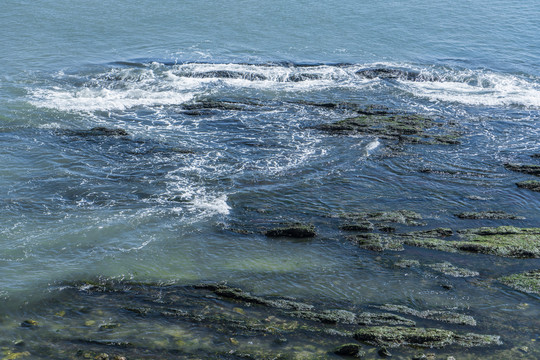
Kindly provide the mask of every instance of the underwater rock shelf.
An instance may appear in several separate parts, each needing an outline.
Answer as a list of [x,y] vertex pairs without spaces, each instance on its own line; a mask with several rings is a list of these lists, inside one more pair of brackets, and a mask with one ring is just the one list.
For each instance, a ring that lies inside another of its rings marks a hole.
[[[2,319],[2,327],[11,329],[12,345],[3,347],[5,358],[15,359],[30,356],[67,359],[146,359],[150,358],[215,359],[326,359],[341,355],[352,356],[385,352],[383,348],[393,348],[395,354],[412,354],[418,347],[431,349],[451,347],[451,351],[461,348],[493,346],[499,347],[502,343],[499,336],[469,332],[476,322],[472,316],[445,310],[420,311],[404,306],[387,304],[379,306],[343,306],[337,309],[335,304],[313,303],[286,298],[257,296],[243,290],[220,283],[203,284],[191,286],[144,284],[124,282],[94,282],[62,286],[61,300],[51,302],[45,311],[32,314],[32,319]],[[48,346],[36,339],[48,339]],[[452,324],[452,329],[445,328],[446,324]]]

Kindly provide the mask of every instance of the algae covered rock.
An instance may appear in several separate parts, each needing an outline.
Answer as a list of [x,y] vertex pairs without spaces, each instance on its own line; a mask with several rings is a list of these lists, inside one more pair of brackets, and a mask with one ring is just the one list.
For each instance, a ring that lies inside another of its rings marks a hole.
[[499,279],[502,283],[517,290],[527,293],[532,293],[540,295],[540,269],[534,270],[522,273],[506,276]]
[[427,310],[421,311],[413,309],[403,305],[387,304],[380,306],[381,309],[389,311],[393,311],[426,319],[438,321],[455,324],[475,326],[476,322],[474,318],[468,315],[461,314],[453,312],[442,310]]
[[540,192],[540,181],[534,180],[527,180],[529,181],[524,181],[516,183],[517,187],[526,189],[537,192]]
[[394,251],[402,251],[404,250],[401,240],[393,236],[382,235],[380,234],[369,233],[367,234],[360,234],[350,238],[351,240],[361,248],[373,251],[383,251],[387,250]]
[[504,164],[505,168],[512,171],[538,176],[540,176],[540,165],[525,164],[521,164],[507,163],[508,164]]
[[479,276],[479,272],[463,268],[459,268],[455,266],[448,262],[439,263],[427,265],[432,269],[447,275],[455,277],[470,277]]
[[281,237],[304,238],[309,238],[317,236],[316,235],[315,229],[313,225],[309,224],[292,223],[294,224],[287,224],[281,227],[280,227],[265,231],[265,235],[269,237]]
[[418,267],[420,266],[420,262],[418,260],[414,260],[404,259],[394,263],[395,266],[402,268],[407,268]]
[[353,337],[357,340],[376,346],[393,347],[408,346],[434,348],[440,348],[452,345],[457,345],[467,347],[492,345],[501,343],[500,336],[473,334],[475,333],[459,334],[455,333],[449,330],[429,328],[392,327],[384,326],[368,327],[357,330]]
[[435,238],[414,236],[403,236],[403,243],[407,245],[427,248],[450,252],[460,251],[467,252],[487,254],[506,257],[525,258],[536,258],[540,257],[540,228],[519,228],[511,226],[502,226],[498,227],[486,227],[462,230],[458,232],[462,240],[457,240],[449,241]]
[[524,217],[518,216],[501,211],[485,211],[481,212],[464,212],[455,215],[461,219],[489,219],[493,220],[500,219],[525,219]]
[[499,256],[523,258],[536,258],[540,257],[540,228],[520,228],[509,226],[503,226],[494,228],[488,227],[464,230],[459,233],[463,237],[464,241],[457,241],[452,243],[452,246],[461,251],[474,252],[497,255]]

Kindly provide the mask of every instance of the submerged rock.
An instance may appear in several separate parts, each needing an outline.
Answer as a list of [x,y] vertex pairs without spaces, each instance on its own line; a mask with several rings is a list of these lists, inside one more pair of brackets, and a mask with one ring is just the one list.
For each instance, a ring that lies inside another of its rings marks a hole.
[[351,240],[361,248],[373,251],[383,251],[387,250],[396,251],[403,251],[404,249],[402,243],[400,239],[393,236],[378,234],[369,233],[367,234],[360,234],[350,238]]
[[269,237],[281,237],[304,238],[308,238],[315,237],[316,234],[314,226],[310,224],[305,224],[295,223],[293,224],[289,224],[282,227],[277,228],[266,231],[265,235]]
[[534,180],[527,180],[529,181],[524,181],[516,183],[516,185],[520,188],[522,188],[537,192],[540,192],[540,181]]
[[481,212],[464,212],[455,215],[461,219],[525,219],[524,217],[518,216],[501,211],[485,211]]
[[532,293],[540,295],[540,269],[536,269],[538,270],[534,270],[522,273],[506,276],[499,279],[502,283],[515,289],[527,293]]
[[82,137],[101,136],[127,136],[130,134],[126,130],[118,128],[96,127],[88,130],[66,130],[65,133],[66,135]]
[[380,223],[378,224],[396,223],[411,226],[420,226],[425,225],[417,220],[422,220],[422,216],[414,211],[406,210],[398,210],[396,211],[379,211],[369,212],[349,213],[341,215],[340,217],[347,219],[365,223]]
[[384,326],[378,327],[368,327],[359,329],[354,335],[355,339],[375,346],[394,347],[406,346],[436,348],[440,348],[452,345],[457,345],[467,347],[501,344],[499,336],[474,334],[475,333],[459,334],[455,333],[449,330],[430,328],[388,327]]
[[253,303],[275,308],[304,311],[312,310],[313,306],[311,305],[287,299],[268,299],[253,295],[238,288],[234,288],[223,284],[201,284],[196,286],[196,288],[203,289],[207,289],[212,291],[217,295],[224,297],[246,302]]
[[348,343],[350,344],[345,344],[337,347],[333,352],[334,354],[342,356],[347,356],[355,358],[360,358],[366,355],[365,354],[365,353],[360,345],[355,343]]
[[432,129],[438,129],[442,127],[442,123],[437,122],[428,117],[416,114],[403,114],[380,111],[374,113],[366,112],[361,112],[359,116],[348,118],[332,123],[320,125],[318,129],[333,133],[353,133],[376,136],[383,139],[393,139],[403,143],[435,145],[444,145],[459,144],[459,133],[443,133],[440,131],[432,131]]
[[384,304],[380,308],[387,311],[393,311],[398,312],[403,314],[415,316],[420,318],[438,321],[455,324],[462,325],[466,325],[475,326],[477,321],[471,316],[448,311],[435,310],[431,310],[419,311],[408,307],[403,305]]
[[374,226],[371,222],[367,221],[358,221],[360,222],[349,223],[345,224],[340,227],[342,230],[349,231],[356,231],[367,232],[372,231],[374,230]]
[[505,168],[512,171],[517,172],[534,175],[536,176],[540,176],[540,165],[526,164],[522,164],[506,163],[508,164],[504,164]]
[[498,227],[484,227],[480,228],[463,230],[459,232],[460,236],[463,240],[455,241],[448,241],[436,238],[412,236],[403,236],[403,243],[407,245],[422,247],[443,251],[452,252],[459,251],[494,255],[506,257],[525,258],[536,258],[540,257],[540,228],[519,228],[511,226],[502,226]]
[[455,277],[470,277],[479,276],[479,272],[463,268],[459,268],[455,266],[448,262],[439,263],[427,265],[432,269],[447,275]]
[[411,260],[405,259],[394,263],[395,266],[402,268],[407,268],[416,267],[420,266],[420,262],[417,260]]

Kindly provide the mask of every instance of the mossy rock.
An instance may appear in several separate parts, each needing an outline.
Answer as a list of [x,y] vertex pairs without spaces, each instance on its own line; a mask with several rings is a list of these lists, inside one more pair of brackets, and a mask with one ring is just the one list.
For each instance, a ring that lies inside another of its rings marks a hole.
[[308,224],[292,223],[294,224],[288,224],[284,226],[266,231],[265,234],[268,237],[281,237],[304,238],[311,238],[316,236],[314,225]]
[[454,324],[463,325],[476,326],[476,320],[472,316],[461,314],[454,312],[442,310],[427,310],[421,311],[414,309],[408,307],[403,305],[386,304],[379,307],[387,311],[391,311],[398,312],[403,314],[415,316],[420,318]]
[[396,211],[380,211],[366,212],[350,213],[342,214],[340,217],[358,222],[365,222],[383,224],[393,223],[396,224],[401,224],[409,226],[420,226],[425,225],[417,220],[422,220],[422,216],[414,211],[406,210],[398,210]]
[[459,232],[460,236],[463,240],[455,241],[450,241],[434,238],[427,238],[415,236],[403,236],[403,243],[407,245],[422,247],[449,252],[459,251],[486,254],[506,257],[525,258],[536,258],[540,257],[540,228],[519,228],[511,226],[501,226],[499,227],[486,227],[463,230]]
[[374,230],[374,226],[371,222],[367,221],[361,221],[357,222],[354,222],[345,224],[340,227],[342,230],[349,231],[354,231],[369,232]]
[[520,219],[525,219],[524,217],[518,216],[501,211],[485,211],[481,212],[464,212],[455,215],[461,219],[488,219],[492,220],[507,219],[511,219],[515,220]]
[[479,272],[463,268],[459,268],[455,266],[448,262],[443,262],[441,263],[431,264],[427,266],[434,270],[450,276],[457,277],[474,277],[479,275]]
[[505,168],[512,171],[538,176],[540,176],[540,165],[528,164],[522,164],[506,163],[508,164],[504,164]]
[[524,181],[516,183],[517,187],[526,189],[537,192],[540,192],[540,181],[534,180],[527,180],[529,181]]
[[420,266],[420,262],[418,260],[414,260],[404,259],[394,263],[395,266],[402,268],[407,268],[418,267]]
[[458,334],[448,330],[432,328],[389,327],[385,326],[379,326],[377,327],[368,327],[359,329],[354,335],[355,339],[375,346],[394,347],[407,346],[433,348],[442,348],[451,345],[457,345],[466,347],[483,346],[501,344],[499,336],[474,334],[475,333]]
[[393,251],[402,251],[404,250],[401,240],[393,236],[370,233],[367,234],[360,234],[350,238],[351,240],[361,248],[373,251],[384,251],[388,250]]
[[538,270],[534,270],[522,273],[506,276],[499,279],[502,283],[517,290],[527,293],[531,293],[535,294],[540,295],[540,269],[536,269]]

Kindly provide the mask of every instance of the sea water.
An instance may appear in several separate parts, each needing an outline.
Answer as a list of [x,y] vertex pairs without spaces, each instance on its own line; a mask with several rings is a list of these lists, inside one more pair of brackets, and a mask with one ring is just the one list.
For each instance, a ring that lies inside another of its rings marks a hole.
[[[381,254],[357,248],[339,228],[339,214],[366,211],[412,210],[422,214],[428,225],[459,228],[506,225],[539,226],[540,195],[516,188],[515,182],[530,178],[504,169],[504,163],[535,162],[528,156],[540,152],[538,140],[540,113],[540,11],[537,1],[443,1],[327,2],[185,1],[135,2],[106,0],[93,2],[3,0],[0,6],[0,143],[0,312],[17,318],[22,304],[37,307],[60,284],[98,278],[183,284],[204,281],[228,281],[256,293],[345,301],[353,303],[407,302],[421,306],[473,308],[480,313],[497,309],[499,322],[505,322],[504,310],[530,301],[529,314],[540,314],[538,296],[525,295],[497,284],[490,292],[475,282],[462,282],[450,296],[433,288],[423,272],[403,273],[388,265],[403,254],[388,252]],[[397,155],[392,142],[375,136],[336,136],[319,130],[319,126],[355,115],[349,108],[324,104],[354,104],[428,116],[456,125],[462,135],[460,146],[404,146]],[[503,274],[538,268],[538,261],[433,253],[412,248],[407,255],[421,260],[433,256],[480,272],[479,283],[490,283]],[[268,239],[263,231],[291,221],[315,224],[318,236],[311,240]],[[458,220],[454,214],[469,211],[501,210],[526,218],[512,221]],[[122,136],[90,135],[92,128],[123,129]],[[539,337],[532,323],[525,325],[527,337]],[[0,341],[12,341],[7,334]]]

